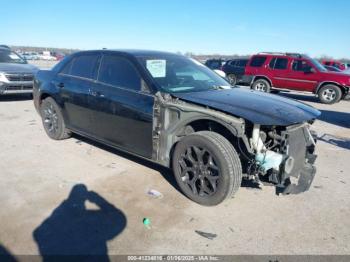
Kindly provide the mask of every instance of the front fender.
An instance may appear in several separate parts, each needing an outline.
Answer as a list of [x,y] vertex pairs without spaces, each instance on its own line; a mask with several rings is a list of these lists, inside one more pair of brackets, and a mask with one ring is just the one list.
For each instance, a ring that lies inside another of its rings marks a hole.
[[160,164],[166,166],[170,166],[170,156],[173,145],[179,141],[184,135],[184,128],[192,122],[199,120],[209,120],[217,123],[228,129],[234,136],[239,137],[244,136],[245,128],[245,122],[243,119],[234,117],[224,113],[176,99],[169,96],[165,98],[157,92],[154,105],[153,136],[153,150],[152,159]]

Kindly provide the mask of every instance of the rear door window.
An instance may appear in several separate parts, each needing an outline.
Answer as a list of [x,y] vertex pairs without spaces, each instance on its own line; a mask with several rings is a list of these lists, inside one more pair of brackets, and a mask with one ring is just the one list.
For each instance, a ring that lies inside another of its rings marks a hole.
[[265,62],[267,58],[266,56],[254,56],[251,61],[250,64],[251,67],[261,67]]
[[70,72],[69,74],[75,76],[90,79],[96,79],[98,62],[99,60],[99,55],[95,54],[87,54],[85,55],[81,55],[75,58],[71,67]]
[[114,55],[104,55],[102,59],[99,74],[98,81],[111,85],[125,88],[138,91],[141,90],[141,77],[137,70],[134,66],[128,59]]
[[286,58],[274,58],[270,61],[269,66],[270,68],[275,69],[282,70],[287,69],[288,63],[288,59]]

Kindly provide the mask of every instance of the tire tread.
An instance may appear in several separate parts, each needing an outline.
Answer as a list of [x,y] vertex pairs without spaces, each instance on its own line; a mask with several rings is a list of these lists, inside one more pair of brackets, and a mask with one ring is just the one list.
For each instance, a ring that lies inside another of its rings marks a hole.
[[227,160],[229,167],[230,176],[234,178],[230,182],[229,189],[229,193],[228,191],[225,199],[235,196],[234,195],[238,190],[241,185],[242,177],[242,169],[240,160],[236,151],[232,144],[224,137],[217,133],[209,131],[200,131],[193,134],[199,135],[211,140],[220,150]]
[[55,108],[55,110],[60,120],[61,126],[61,133],[56,137],[50,137],[56,140],[63,140],[68,138],[71,137],[71,131],[66,128],[65,124],[61,111],[60,107],[57,104],[55,100],[51,97],[47,97],[42,101],[42,105],[45,103],[51,103]]
[[[340,101],[342,97],[342,90],[337,85],[331,84],[327,84],[323,86],[318,90],[318,94],[317,94],[320,101],[325,104],[332,104],[336,103]],[[330,87],[336,90],[338,97],[336,97],[336,99],[330,102],[326,100],[322,99],[322,95],[321,94],[323,89],[327,88],[331,88]]]

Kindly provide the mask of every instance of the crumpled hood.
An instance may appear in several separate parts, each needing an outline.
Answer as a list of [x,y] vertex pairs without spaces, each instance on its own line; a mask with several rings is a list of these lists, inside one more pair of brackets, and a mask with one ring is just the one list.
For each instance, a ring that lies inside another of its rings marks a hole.
[[233,89],[221,90],[214,90],[198,92],[184,93],[173,93],[172,95],[183,100],[206,106],[221,111],[243,118],[252,122],[252,123],[264,125],[275,125],[286,126],[304,122],[318,117],[321,113],[312,107],[294,100],[271,94],[239,88],[231,88]]
[[35,66],[30,64],[25,64],[7,63],[0,63],[0,72],[11,73],[31,73],[35,74],[38,70],[39,69]]

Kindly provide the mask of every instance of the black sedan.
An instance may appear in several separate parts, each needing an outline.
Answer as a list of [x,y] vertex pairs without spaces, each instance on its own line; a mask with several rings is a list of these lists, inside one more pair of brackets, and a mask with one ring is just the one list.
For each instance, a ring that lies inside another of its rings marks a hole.
[[276,185],[279,191],[285,193],[300,193],[309,188],[315,173],[313,165],[315,158],[314,152],[315,142],[309,130],[310,126],[320,113],[311,107],[295,101],[273,95],[235,88],[211,70],[197,61],[178,55],[164,52],[129,50],[98,50],[78,52],[65,58],[50,71],[39,71],[34,82],[34,104],[41,117],[47,135],[52,139],[59,140],[68,138],[74,132],[173,169],[175,177],[184,194],[194,201],[204,205],[216,205],[235,194],[241,185],[242,178],[259,182],[261,178]]

